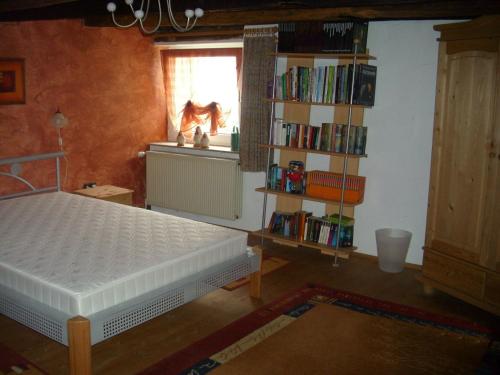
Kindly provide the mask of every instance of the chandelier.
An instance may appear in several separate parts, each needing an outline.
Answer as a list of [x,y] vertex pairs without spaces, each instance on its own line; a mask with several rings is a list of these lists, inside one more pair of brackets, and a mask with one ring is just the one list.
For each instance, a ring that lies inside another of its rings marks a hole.
[[[161,25],[162,17],[162,13],[161,0],[157,0],[158,6],[158,18],[156,26],[151,29],[147,29],[144,24],[149,14],[150,4],[150,0],[141,0],[140,7],[134,9],[133,0],[124,0],[125,2],[130,8],[135,19],[128,24],[121,24],[116,21],[115,12],[117,7],[114,2],[107,2],[107,9],[111,14],[113,22],[117,27],[124,28],[130,27],[138,23],[142,31],[146,34],[151,34],[157,31]],[[184,13],[187,19],[186,26],[180,26],[175,19],[171,7],[171,0],[166,0],[169,19],[174,29],[180,32],[186,32],[191,30],[195,26],[197,19],[204,15],[203,9],[197,8],[194,10],[190,9],[186,9]]]

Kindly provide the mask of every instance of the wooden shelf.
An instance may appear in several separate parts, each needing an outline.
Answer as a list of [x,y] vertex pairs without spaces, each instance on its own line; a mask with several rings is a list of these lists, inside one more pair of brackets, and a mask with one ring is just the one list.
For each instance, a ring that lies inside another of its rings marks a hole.
[[[293,198],[295,199],[315,201],[324,203],[335,204],[340,204],[340,201],[336,200],[332,200],[314,197],[312,197],[306,194],[294,194],[286,192],[273,190],[269,189],[266,191],[265,187],[255,188],[256,191],[281,196],[285,196],[289,198]],[[344,206],[348,207],[352,207],[360,204],[363,202],[357,203],[350,203],[344,202]]]
[[348,259],[351,253],[357,249],[356,247],[342,248],[336,249],[332,247],[308,241],[301,241],[293,239],[274,233],[270,233],[266,230],[258,230],[251,233],[252,234],[259,237],[264,237],[264,238],[273,240],[274,242],[288,246],[297,247],[301,246],[315,249],[320,250],[322,254],[334,256],[336,255],[341,258]]
[[[275,99],[275,96],[262,99],[272,104],[274,115],[270,125],[270,131],[272,132],[272,124],[276,115],[276,103],[283,103],[278,109],[283,112],[280,116],[284,121],[300,124],[310,124],[313,106],[330,107],[338,107],[332,113],[331,123],[362,126],[364,110],[373,106],[347,104]],[[327,155],[329,161],[329,168],[324,172],[341,173],[345,169],[347,174],[358,176],[360,159],[368,156],[366,154],[360,155],[302,148],[262,144],[261,148],[269,150],[273,149],[282,150],[279,154],[279,165],[287,165],[293,160],[307,161],[307,153]],[[269,189],[265,187],[260,187],[254,190],[267,194],[272,194],[276,196],[276,210],[286,212],[294,212],[303,210],[303,201],[312,201],[326,203],[325,211],[327,214],[338,213],[341,203],[339,197],[334,194],[326,195],[327,199],[309,196],[308,194],[295,194]],[[368,54],[336,53],[292,53],[277,52],[273,56],[287,58],[286,65],[287,70],[294,66],[302,66],[313,69],[315,59],[337,59],[339,64],[346,64],[349,60],[352,64],[356,58],[363,62],[376,58]],[[336,248],[308,241],[301,241],[270,232],[265,225],[262,230],[252,232],[252,234],[287,246],[312,248],[319,250],[323,254],[348,259],[351,253],[357,249],[355,247],[343,248]],[[342,215],[354,217],[354,207],[362,203],[343,203]],[[266,205],[262,210],[266,213]]]
[[283,57],[294,58],[292,57],[300,58],[304,58],[327,59],[353,59],[355,56],[357,59],[372,60],[376,60],[376,57],[366,54],[357,54],[335,53],[307,53],[289,52],[291,53],[283,52],[279,52],[272,55],[279,57]]
[[[309,102],[294,100],[289,100],[275,99],[265,98],[266,101],[278,103],[296,104],[311,105],[325,106],[340,107],[348,107],[351,105],[349,104],[325,103],[319,102]],[[359,105],[352,104],[352,108],[371,108],[371,106]]]
[[[346,156],[346,154],[345,153],[341,153],[328,151],[324,151],[312,149],[302,148],[297,148],[286,146],[270,145],[264,144],[259,145],[259,147],[266,148],[270,148],[283,150],[303,152],[308,153],[325,154],[323,155],[342,157]],[[348,159],[349,158],[365,158],[369,155],[365,154],[361,155],[353,154],[347,154]]]

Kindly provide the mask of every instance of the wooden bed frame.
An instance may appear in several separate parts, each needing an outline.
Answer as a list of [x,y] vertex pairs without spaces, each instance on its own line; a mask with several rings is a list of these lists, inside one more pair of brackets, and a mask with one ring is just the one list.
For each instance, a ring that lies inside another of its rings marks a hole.
[[[88,375],[92,374],[91,355],[91,321],[81,316],[77,316],[68,320],[68,337],[69,359],[69,373],[72,375]],[[253,251],[259,258],[259,271],[250,274],[250,279],[249,294],[251,298],[261,299],[261,293],[262,248],[259,246],[254,246]]]
[[[1,196],[0,200],[10,198],[50,191],[60,191],[60,158],[65,155],[61,152],[51,153],[4,159],[0,159],[0,165],[10,165],[11,172],[0,172],[0,175],[12,177],[26,184],[31,189],[28,191]],[[76,316],[67,320],[67,340],[69,356],[69,373],[73,375],[87,375],[92,374],[91,347],[91,320],[81,316]],[[56,159],[56,185],[44,188],[36,188],[26,180],[18,176],[21,163],[49,159]],[[249,274],[250,278],[249,294],[251,298],[261,299],[261,287],[262,249],[259,245],[252,248],[254,260],[257,260],[257,265],[252,268],[255,272]],[[207,293],[211,290],[215,289],[218,285],[209,285],[209,287],[203,294]],[[193,286],[192,278],[186,281],[187,286]],[[193,299],[192,298],[184,302],[185,304]]]

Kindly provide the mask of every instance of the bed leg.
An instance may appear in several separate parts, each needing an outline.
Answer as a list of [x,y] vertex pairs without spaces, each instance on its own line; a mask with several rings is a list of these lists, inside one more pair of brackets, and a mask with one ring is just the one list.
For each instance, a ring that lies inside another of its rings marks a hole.
[[72,375],[91,375],[92,371],[91,364],[91,351],[90,328],[90,321],[83,317],[78,316],[68,320],[68,335],[69,357],[69,373]]
[[262,287],[261,283],[262,269],[262,259],[263,251],[261,247],[257,245],[253,247],[253,251],[259,258],[259,270],[255,272],[250,275],[250,286],[249,291],[250,297],[260,299],[261,297],[261,291]]

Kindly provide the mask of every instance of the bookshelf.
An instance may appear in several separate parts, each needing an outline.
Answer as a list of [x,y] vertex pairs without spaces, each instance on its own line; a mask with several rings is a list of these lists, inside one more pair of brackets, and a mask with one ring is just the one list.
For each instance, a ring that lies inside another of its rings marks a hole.
[[[314,242],[287,237],[276,233],[271,233],[266,222],[267,195],[276,195],[276,211],[289,212],[302,211],[303,201],[309,201],[325,203],[325,215],[340,214],[340,217],[347,216],[354,218],[354,209],[357,204],[348,203],[344,201],[346,175],[358,175],[359,161],[368,155],[349,154],[347,149],[343,152],[336,152],[269,144],[260,146],[268,149],[268,155],[274,150],[279,150],[279,167],[287,167],[290,161],[302,161],[307,168],[306,163],[308,154],[318,154],[327,156],[329,160],[329,167],[327,171],[342,174],[343,179],[341,199],[328,199],[312,197],[307,194],[295,194],[270,189],[267,184],[269,170],[266,174],[266,186],[255,189],[265,195],[263,211],[262,229],[253,233],[264,239],[270,239],[277,243],[295,247],[306,247],[316,249],[327,255],[335,256],[335,264],[338,258],[347,259],[356,247],[338,247],[339,239],[335,247],[325,245]],[[270,126],[270,134],[273,134],[273,126],[275,118],[282,117],[285,122],[301,124],[311,124],[311,108],[315,106],[332,107],[332,117],[329,122],[337,124],[347,124],[347,135],[353,126],[363,126],[364,110],[370,106],[352,104],[352,94],[348,103],[322,103],[274,98],[273,92],[273,98],[264,100],[272,102],[272,112],[273,116]],[[376,57],[366,54],[296,53],[275,53],[276,58],[286,58],[286,71],[295,66],[314,68],[316,60],[321,59],[337,60],[334,65],[365,64]],[[283,107],[282,116],[276,116],[276,106],[279,102]],[[269,158],[268,169],[273,161]]]
[[[334,204],[338,204],[339,202],[338,200],[330,199],[319,198],[311,196],[307,194],[295,194],[274,190],[264,187],[260,187],[255,189],[256,191],[269,194],[272,194],[289,198],[290,199],[309,200],[318,202]],[[350,203],[344,202],[344,206],[348,207],[355,206],[362,203]]]
[[301,104],[316,105],[324,106],[341,107],[363,108],[371,108],[368,106],[353,104],[352,105],[341,103],[331,103],[309,102],[304,102],[292,100],[276,99],[264,99],[267,101],[275,103]]
[[333,248],[329,246],[325,246],[314,242],[302,240],[297,240],[277,234],[265,230],[262,232],[257,230],[258,235],[268,239],[270,239],[279,244],[280,244],[292,247],[297,247],[302,246],[318,250],[323,254],[334,256],[344,259],[348,259],[351,253],[356,250],[356,247],[346,247],[338,249]]
[[[316,154],[321,154],[325,155],[334,156],[344,157],[345,153],[329,151],[325,151],[312,149],[300,148],[292,147],[277,145],[272,145],[264,144],[259,147],[276,149],[288,151],[289,150],[297,152],[311,153]],[[350,158],[363,158],[367,157],[367,154],[348,154],[347,157]]]

